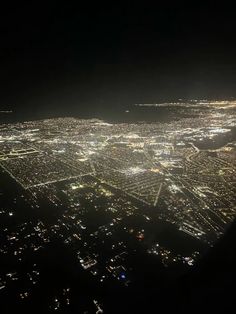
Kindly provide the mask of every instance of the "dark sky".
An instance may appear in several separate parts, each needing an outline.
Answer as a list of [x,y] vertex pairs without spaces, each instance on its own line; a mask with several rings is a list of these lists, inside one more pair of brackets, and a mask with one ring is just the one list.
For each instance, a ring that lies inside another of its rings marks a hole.
[[10,105],[17,111],[26,110],[61,112],[65,109],[92,114],[100,108],[110,108],[136,102],[149,102],[164,99],[203,97],[219,98],[236,97],[236,39],[235,11],[223,1],[219,6],[213,1],[195,5],[190,1],[183,2],[175,1],[174,5],[170,1],[156,2],[155,6],[146,2],[128,1],[122,6],[119,1],[113,1],[107,6],[102,6],[100,2],[77,5],[81,1],[48,1],[44,3],[40,1],[26,1],[16,6],[1,7],[1,47],[0,75],[1,83],[0,106]]

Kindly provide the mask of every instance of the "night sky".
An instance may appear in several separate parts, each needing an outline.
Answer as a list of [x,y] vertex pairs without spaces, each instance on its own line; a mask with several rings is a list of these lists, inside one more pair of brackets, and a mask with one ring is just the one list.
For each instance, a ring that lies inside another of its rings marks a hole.
[[228,5],[218,5],[213,1],[195,6],[192,1],[171,3],[167,0],[155,5],[128,1],[124,5],[112,3],[103,7],[100,2],[75,5],[73,1],[46,1],[31,1],[30,3],[22,2],[16,6],[12,4],[1,8],[1,41],[0,76],[1,82],[0,107],[9,107],[18,112],[22,111],[47,112],[51,114],[85,113],[91,116],[100,110],[112,110],[115,106],[122,108],[127,104],[145,102],[156,102],[160,100],[174,100],[180,98],[219,98],[236,97],[236,41],[235,11]]

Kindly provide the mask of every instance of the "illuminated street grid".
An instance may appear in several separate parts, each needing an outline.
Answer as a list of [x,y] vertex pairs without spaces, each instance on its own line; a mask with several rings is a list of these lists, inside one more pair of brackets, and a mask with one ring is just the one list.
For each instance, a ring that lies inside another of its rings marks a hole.
[[[132,267],[128,266],[129,255],[136,254],[135,240],[138,245],[142,242],[148,254],[159,256],[164,266],[177,262],[192,266],[199,253],[193,250],[191,254],[185,255],[166,247],[152,236],[159,230],[155,223],[162,221],[171,224],[179,232],[208,245],[212,245],[223,233],[226,227],[236,216],[235,200],[236,192],[235,178],[236,180],[235,102],[203,102],[164,104],[158,106],[179,106],[180,111],[187,112],[187,117],[164,123],[108,123],[95,119],[60,118],[0,125],[0,164],[6,175],[10,175],[22,189],[21,195],[13,199],[15,203],[7,208],[1,208],[0,215],[16,216],[13,205],[25,201],[34,210],[39,210],[45,202],[58,210],[58,215],[51,225],[39,218],[32,222],[23,222],[10,231],[13,226],[3,229],[8,245],[0,246],[0,254],[9,254],[21,261],[25,252],[38,253],[56,236],[73,249],[81,267],[102,282],[114,277],[128,286],[132,276]],[[54,297],[51,308],[58,309],[64,304],[69,305],[69,288],[65,287],[63,291],[64,301]],[[0,279],[0,289],[5,289],[9,280],[18,280],[15,272],[9,272]],[[31,284],[37,283],[40,271],[34,264],[28,274]],[[25,299],[31,289],[22,292],[20,298]],[[98,300],[93,300],[93,304],[100,308]],[[59,213],[59,208],[66,208],[65,212]],[[157,106],[159,105],[136,105],[140,106]],[[149,237],[153,240],[145,242]],[[102,255],[105,249],[106,256]]]
[[137,200],[158,209],[165,207],[160,212],[160,218],[167,220],[179,226],[180,229],[198,238],[204,237],[209,233],[214,233],[218,236],[224,231],[225,225],[235,217],[235,142],[227,143],[219,149],[198,149],[198,143],[205,140],[217,140],[218,135],[227,137],[235,123],[235,115],[221,111],[227,109],[227,103],[222,105],[209,103],[210,109],[206,112],[200,112],[198,117],[181,119],[170,123],[114,124],[109,124],[96,119],[86,120],[71,118],[62,118],[21,123],[1,126],[0,145],[0,164],[23,188],[30,189],[62,181],[89,175],[95,178],[111,187],[118,189]]

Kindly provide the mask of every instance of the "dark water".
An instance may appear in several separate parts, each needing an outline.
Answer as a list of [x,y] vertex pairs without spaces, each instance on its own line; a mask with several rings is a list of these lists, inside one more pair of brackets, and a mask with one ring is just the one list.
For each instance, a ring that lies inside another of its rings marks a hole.
[[104,120],[108,122],[116,123],[123,122],[139,122],[143,121],[148,122],[169,122],[184,117],[193,115],[189,112],[183,113],[180,108],[168,106],[164,107],[145,107],[130,105],[125,105],[123,106],[110,106],[105,107],[93,108],[93,110],[89,110],[89,106],[87,110],[77,108],[67,109],[66,107],[63,109],[51,109],[41,111],[32,109],[33,110],[28,109],[16,110],[8,114],[0,113],[0,123],[11,123],[50,118],[61,117],[68,117],[83,118],[87,119],[96,118]]

